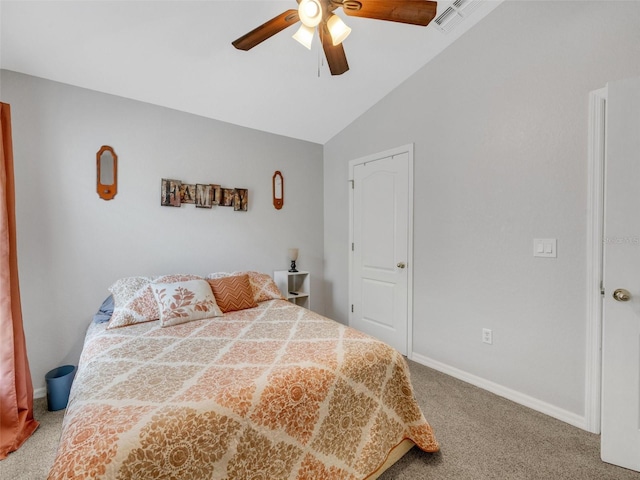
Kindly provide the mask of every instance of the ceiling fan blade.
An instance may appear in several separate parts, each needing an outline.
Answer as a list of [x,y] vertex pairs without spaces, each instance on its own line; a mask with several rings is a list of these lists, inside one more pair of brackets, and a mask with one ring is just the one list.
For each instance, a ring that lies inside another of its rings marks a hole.
[[344,0],[342,7],[345,14],[352,16],[369,18],[411,24],[425,26],[429,24],[436,14],[438,2],[426,0]]
[[326,25],[326,21],[322,21],[318,27],[321,40],[329,68],[332,75],[340,75],[349,70],[345,52],[342,43],[335,46],[333,44],[331,36]]
[[286,11],[261,25],[239,38],[232,42],[233,46],[238,49],[247,51],[293,24],[299,21],[298,10],[291,9]]

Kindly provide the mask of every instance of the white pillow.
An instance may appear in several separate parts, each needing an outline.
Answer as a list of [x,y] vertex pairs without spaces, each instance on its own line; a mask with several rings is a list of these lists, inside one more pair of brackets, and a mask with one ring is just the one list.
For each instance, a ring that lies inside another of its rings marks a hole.
[[180,324],[199,319],[223,316],[222,312],[218,306],[210,286],[206,280],[191,280],[173,283],[153,283],[151,287],[157,302],[160,315],[160,322],[162,327]]
[[201,276],[186,274],[172,274],[155,277],[128,277],[117,280],[109,289],[114,299],[114,310],[107,327],[111,329],[159,319],[159,315],[157,303],[151,288],[152,283],[169,283],[192,280],[202,279]]
[[206,276],[205,278],[208,279],[216,279],[228,277],[233,275],[232,274],[227,272],[214,272],[216,273],[211,273]]

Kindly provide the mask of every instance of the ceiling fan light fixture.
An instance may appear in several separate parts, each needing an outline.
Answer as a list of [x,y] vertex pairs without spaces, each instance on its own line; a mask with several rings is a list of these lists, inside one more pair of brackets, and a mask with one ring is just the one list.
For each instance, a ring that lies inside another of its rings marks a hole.
[[313,27],[309,27],[303,24],[302,24],[293,36],[293,38],[308,49],[311,49],[311,47],[315,30]]
[[300,19],[302,23],[308,27],[313,28],[319,24],[322,19],[323,15],[322,7],[319,0],[301,0],[299,4],[298,10],[298,14]]
[[338,15],[332,14],[327,22],[327,27],[329,31],[332,38],[332,42],[334,46],[336,46],[344,41],[348,37],[352,30],[351,28],[347,26],[341,18]]

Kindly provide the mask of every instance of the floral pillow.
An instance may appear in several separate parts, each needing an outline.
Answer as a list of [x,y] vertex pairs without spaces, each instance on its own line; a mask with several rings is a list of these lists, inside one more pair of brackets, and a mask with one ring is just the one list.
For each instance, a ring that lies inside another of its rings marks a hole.
[[280,291],[271,276],[267,274],[254,271],[243,271],[241,272],[235,272],[231,273],[221,272],[214,273],[207,275],[206,279],[211,279],[222,278],[231,276],[248,275],[249,279],[254,295],[255,302],[261,302],[273,299],[284,299]]
[[172,283],[153,283],[151,288],[156,299],[160,317],[161,326],[166,327],[200,319],[222,316],[223,314],[217,304],[211,288],[205,280],[199,279]]
[[234,275],[239,275],[246,274],[249,276],[249,280],[254,293],[254,298],[256,302],[261,302],[273,299],[285,299],[271,276],[267,274],[253,271],[248,271],[246,272],[234,272]]
[[114,299],[114,310],[107,327],[109,329],[131,325],[159,319],[160,315],[155,297],[150,287],[151,283],[166,283],[202,279],[199,275],[175,274],[156,277],[137,276],[120,279],[108,288]]
[[218,305],[223,312],[237,311],[258,306],[254,299],[254,294],[249,279],[249,275],[244,275],[230,276],[207,280],[212,290]]

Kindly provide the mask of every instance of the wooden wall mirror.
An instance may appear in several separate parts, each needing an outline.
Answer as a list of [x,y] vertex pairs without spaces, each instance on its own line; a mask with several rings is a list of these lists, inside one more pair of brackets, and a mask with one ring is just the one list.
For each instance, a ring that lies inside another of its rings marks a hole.
[[105,200],[110,200],[114,198],[117,192],[117,156],[112,147],[103,145],[97,153],[97,192],[100,197]]
[[283,177],[280,171],[276,171],[273,176],[272,182],[273,194],[273,204],[276,209],[281,209],[283,205],[284,201],[284,182]]

